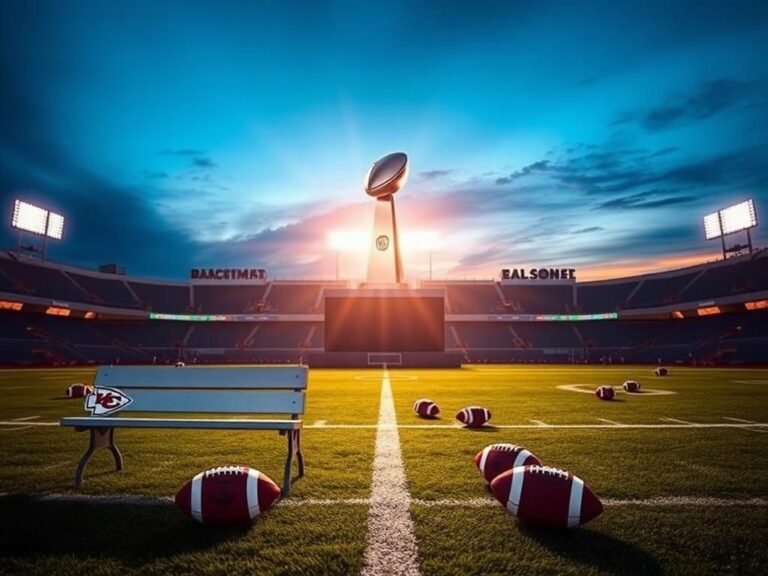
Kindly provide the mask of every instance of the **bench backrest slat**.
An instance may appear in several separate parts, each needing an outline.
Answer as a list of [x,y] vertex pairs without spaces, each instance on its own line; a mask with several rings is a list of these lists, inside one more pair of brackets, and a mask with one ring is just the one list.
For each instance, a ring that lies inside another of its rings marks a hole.
[[209,413],[239,414],[265,414],[269,413],[284,414],[303,414],[305,397],[304,392],[290,392],[266,391],[255,393],[251,391],[221,390],[175,390],[129,389],[121,388],[123,392],[131,398],[132,402],[114,415],[130,412]]
[[184,367],[180,368],[161,366],[109,366],[99,368],[95,382],[96,386],[105,386],[123,389],[138,388],[171,388],[190,389],[194,388],[237,389],[307,389],[307,368],[303,366],[218,367]]
[[119,390],[133,401],[114,413],[114,417],[129,412],[210,413],[235,414],[290,414],[294,419],[304,412],[308,370],[303,366],[213,367],[110,366],[99,368],[95,381],[96,389],[105,387]]

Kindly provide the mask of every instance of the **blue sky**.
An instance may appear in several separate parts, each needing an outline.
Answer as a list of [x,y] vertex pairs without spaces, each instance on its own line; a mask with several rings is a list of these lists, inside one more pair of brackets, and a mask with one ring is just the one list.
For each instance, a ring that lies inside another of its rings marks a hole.
[[[187,2],[9,1],[0,4],[0,190],[6,223],[14,197],[40,202],[68,216],[65,239],[49,249],[52,259],[87,266],[116,261],[138,276],[184,278],[192,266],[264,266],[274,278],[333,277],[336,257],[325,241],[330,229],[364,230],[370,226],[374,210],[362,187],[370,162],[398,149],[410,154],[411,177],[397,199],[402,230],[436,229],[441,241],[432,254],[435,277],[494,277],[502,266],[575,266],[583,278],[678,266],[713,258],[720,246],[704,241],[700,216],[751,196],[760,210],[768,210],[768,6],[763,2],[639,2],[624,6],[614,2]],[[427,255],[412,251],[404,255],[408,278],[426,276]],[[342,254],[342,276],[364,275],[364,252]],[[6,224],[1,226],[3,248],[14,246],[15,236]],[[768,235],[763,224],[752,237],[765,246]]]

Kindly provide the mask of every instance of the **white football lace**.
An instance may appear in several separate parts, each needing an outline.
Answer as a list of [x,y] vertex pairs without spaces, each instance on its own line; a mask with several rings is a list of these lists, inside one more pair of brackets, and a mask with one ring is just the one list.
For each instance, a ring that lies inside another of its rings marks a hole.
[[206,477],[235,474],[241,474],[245,472],[243,468],[239,466],[227,466],[223,467],[218,467],[211,470],[205,472]]
[[504,443],[495,444],[491,445],[491,449],[497,451],[507,451],[511,452],[520,450],[522,447],[512,444]]
[[567,479],[569,472],[559,469],[546,466],[531,466],[529,471],[534,474],[540,474],[559,477],[565,479]]

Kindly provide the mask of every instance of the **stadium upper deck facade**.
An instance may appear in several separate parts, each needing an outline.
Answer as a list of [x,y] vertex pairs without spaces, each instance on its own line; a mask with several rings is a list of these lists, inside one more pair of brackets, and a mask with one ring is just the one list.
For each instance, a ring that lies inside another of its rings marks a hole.
[[[204,283],[188,281],[164,281],[98,272],[76,267],[25,259],[13,253],[0,253],[0,364],[61,364],[193,361],[204,362],[295,362],[324,351],[324,292],[328,289],[355,288],[344,281],[274,281],[265,277],[248,282]],[[677,270],[604,281],[557,284],[486,281],[421,281],[419,288],[439,288],[445,291],[445,339],[447,352],[459,353],[468,362],[684,362],[714,364],[768,363],[768,250],[762,249],[751,254]]]

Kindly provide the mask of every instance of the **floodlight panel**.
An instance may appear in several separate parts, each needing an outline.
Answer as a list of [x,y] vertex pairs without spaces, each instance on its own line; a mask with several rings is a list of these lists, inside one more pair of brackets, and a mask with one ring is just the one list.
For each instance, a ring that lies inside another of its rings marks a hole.
[[723,234],[722,233],[720,227],[719,213],[717,212],[704,216],[704,223],[705,235],[707,240],[719,237]]
[[46,226],[48,211],[44,209],[17,199],[15,201],[12,222],[12,226],[19,229],[41,235],[46,235]]
[[753,200],[751,199],[732,206],[731,206],[720,211],[720,217],[722,224],[722,233],[725,235],[730,234],[751,228],[757,225],[756,213]]
[[48,218],[47,229],[46,233],[49,237],[60,240],[62,238],[64,225],[64,217],[61,215],[53,212],[49,212]]

